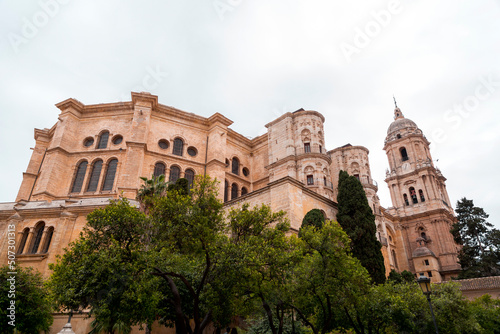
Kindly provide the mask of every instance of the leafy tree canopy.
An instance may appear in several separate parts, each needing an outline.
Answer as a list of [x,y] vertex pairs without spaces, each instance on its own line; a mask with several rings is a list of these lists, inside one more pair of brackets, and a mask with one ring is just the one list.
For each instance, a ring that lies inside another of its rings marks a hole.
[[[48,294],[48,289],[45,287],[42,275],[31,267],[25,268],[18,266],[12,268],[4,266],[0,268],[0,280],[2,283],[0,286],[0,333],[16,333],[37,334],[41,331],[48,331],[53,321],[51,310],[51,303]],[[13,306],[11,301],[16,302]],[[13,272],[17,274],[10,274]]]
[[[307,226],[313,226],[317,228],[321,228],[325,222],[325,218],[322,211],[318,209],[312,209],[305,215],[302,221],[301,228],[301,229]],[[299,229],[299,236],[301,235],[301,231]]]
[[459,262],[462,268],[459,278],[470,278],[500,275],[500,230],[494,229],[492,224],[485,220],[489,217],[482,208],[474,206],[473,201],[463,198],[457,202],[456,212],[457,216],[457,222],[452,226],[451,233],[453,234],[455,241],[463,246],[459,253]]

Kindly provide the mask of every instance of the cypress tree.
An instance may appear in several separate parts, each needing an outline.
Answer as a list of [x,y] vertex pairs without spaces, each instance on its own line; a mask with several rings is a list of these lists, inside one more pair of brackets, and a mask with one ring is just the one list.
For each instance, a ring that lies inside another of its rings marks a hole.
[[353,255],[360,260],[361,264],[367,269],[374,283],[379,284],[385,282],[385,272],[384,261],[381,249],[381,244],[376,237],[376,232],[375,217],[368,203],[363,187],[357,178],[353,176],[349,176],[346,171],[340,171],[339,175],[338,194],[338,210],[337,219],[339,223],[351,239],[351,247]]
[[321,210],[317,209],[312,209],[305,215],[302,221],[301,227],[299,230],[299,238],[301,235],[301,229],[307,226],[313,226],[318,229],[323,227],[325,220],[325,218]]

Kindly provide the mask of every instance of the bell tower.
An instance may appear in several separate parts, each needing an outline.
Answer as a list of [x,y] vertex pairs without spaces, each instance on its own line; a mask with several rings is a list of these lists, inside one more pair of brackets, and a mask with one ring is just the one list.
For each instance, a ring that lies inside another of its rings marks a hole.
[[454,213],[450,203],[445,183],[446,179],[434,165],[429,148],[430,143],[412,120],[405,118],[395,100],[394,119],[388,129],[384,147],[389,163],[390,168],[386,173],[386,182],[389,188],[393,207],[386,210],[393,218],[401,233],[401,237],[408,261],[407,266],[413,273],[426,275],[434,282],[450,279],[458,274],[460,267],[457,262],[458,246],[454,241],[450,231],[451,226],[455,220]]

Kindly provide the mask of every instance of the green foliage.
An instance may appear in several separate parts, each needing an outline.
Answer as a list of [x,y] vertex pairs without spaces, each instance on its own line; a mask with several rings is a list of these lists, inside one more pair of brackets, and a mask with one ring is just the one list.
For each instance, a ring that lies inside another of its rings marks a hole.
[[79,239],[73,242],[62,257],[59,257],[57,263],[49,266],[54,271],[49,282],[56,304],[60,309],[68,311],[90,308],[89,316],[93,316],[94,333],[99,333],[100,331],[126,333],[130,332],[131,326],[146,323],[152,323],[155,315],[153,311],[161,296],[150,292],[158,283],[147,278],[146,263],[142,250],[147,220],[143,214],[126,200],[112,201],[107,207],[96,210],[87,216],[87,225],[83,230]]
[[394,283],[414,282],[416,280],[415,279],[414,275],[410,272],[406,270],[400,273],[392,269],[390,273],[389,272],[388,280],[393,282]]
[[[357,333],[434,333],[435,331],[428,301],[416,283],[396,283],[389,281],[384,284],[372,286],[370,292],[356,304],[351,307],[353,326]],[[455,283],[441,283],[432,286],[433,292],[431,299],[438,328],[440,333],[482,333],[483,331],[475,316],[474,308],[462,295],[459,289],[459,285]]]
[[168,185],[167,190],[170,191],[176,191],[180,193],[178,194],[184,195],[188,195],[189,193],[189,181],[185,178],[180,178],[174,183],[172,183]]
[[375,217],[368,203],[365,193],[361,184],[358,179],[353,176],[349,176],[346,171],[340,171],[339,176],[338,194],[337,198],[338,204],[338,212],[337,217],[338,221],[351,240],[352,253],[368,271],[373,281],[378,284],[385,282],[385,270],[383,256],[381,252],[381,244],[376,238],[376,232]]
[[[189,195],[182,192],[169,190],[164,197],[157,198],[151,212],[152,230],[151,249],[149,257],[154,275],[162,279],[163,285],[169,289],[168,301],[172,304],[173,316],[165,321],[170,324],[175,324],[178,332],[183,333],[191,332],[200,334],[212,319],[217,323],[228,322],[231,318],[231,292],[232,286],[230,270],[228,276],[227,257],[228,237],[226,233],[227,229],[224,219],[221,202],[217,199],[216,182],[206,178],[198,178]],[[195,327],[190,329],[191,325],[190,317],[193,321]],[[184,290],[185,296],[181,295]]]
[[295,274],[294,283],[292,287],[292,303],[300,318],[316,333],[325,333],[339,327],[339,312],[343,312],[347,308],[368,292],[370,284],[370,278],[365,268],[360,264],[359,260],[350,255],[350,240],[339,224],[328,220],[320,230],[311,226],[305,227],[300,242],[303,254],[303,258],[294,270]]
[[[339,216],[343,216],[345,227],[327,220],[321,227],[311,224],[302,225],[300,238],[289,232],[290,227],[283,212],[274,213],[266,206],[232,208],[225,215],[221,201],[217,199],[217,183],[207,178],[199,177],[190,191],[183,180],[167,189],[163,180],[146,181],[141,193],[142,211],[125,200],[117,201],[88,215],[88,222],[81,235],[58,261],[50,266],[54,272],[49,282],[54,300],[59,309],[76,311],[88,308],[93,318],[93,333],[129,333],[133,325],[150,325],[155,319],[167,326],[175,326],[177,333],[201,334],[211,321],[217,328],[225,328],[236,315],[257,319],[248,332],[254,333],[353,333],[433,333],[433,325],[427,301],[416,284],[411,272],[391,273],[387,284],[371,285],[369,272],[362,264],[362,260],[352,256],[355,241],[373,245],[367,254],[376,254],[376,244],[367,235],[376,230],[361,200],[359,189],[344,178],[343,203],[339,198]],[[463,299],[456,284],[435,285],[432,300],[441,333],[497,333],[499,306],[497,301],[485,298],[470,303]],[[292,329],[292,315],[303,324],[295,322]],[[367,268],[375,267],[369,261]]]
[[[321,210],[317,209],[312,209],[305,215],[302,221],[301,228],[303,228],[306,226],[313,226],[317,228],[321,228],[325,222],[325,218]],[[300,236],[300,232],[299,230],[299,234]]]
[[459,278],[471,278],[500,275],[500,230],[490,229],[494,226],[486,221],[488,216],[481,207],[475,207],[473,201],[463,198],[457,202],[456,212],[457,214],[457,222],[452,226],[451,233],[453,234],[455,241],[463,246],[459,253],[459,262],[462,268]]
[[[19,266],[12,268],[6,266],[0,267],[0,280],[2,283],[0,286],[0,333],[14,333],[37,334],[41,331],[48,331],[53,321],[51,313],[51,303],[48,297],[48,291],[44,284],[41,274],[31,267],[25,268]],[[12,314],[8,308],[13,308],[11,301],[15,301],[15,312],[14,317],[10,317]],[[14,283],[15,289],[11,290],[11,282]],[[16,272],[16,275],[9,274],[9,272]]]
[[299,254],[296,244],[291,238],[286,235],[289,230],[289,223],[284,217],[284,212],[274,213],[266,206],[255,207],[250,209],[248,204],[244,204],[240,209],[231,209],[228,216],[231,235],[231,252],[228,258],[233,262],[235,287],[235,291],[240,297],[235,300],[235,307],[241,315],[251,315],[256,312],[265,314],[270,331],[274,333],[281,332],[286,324],[286,318],[290,308],[287,304],[290,296],[288,289],[292,276],[292,270]]
[[494,299],[489,295],[484,295],[471,302],[471,306],[475,317],[478,322],[482,328],[485,334],[496,334],[500,333],[500,299]]
[[[265,316],[261,316],[256,318],[248,320],[248,322],[250,325],[248,329],[244,334],[272,334],[271,326],[269,324],[269,319]],[[293,321],[291,315],[287,315],[284,319],[282,329],[282,334],[307,334],[308,332],[301,322],[297,320]],[[277,328],[279,327],[279,323],[275,318],[274,323],[274,327]]]

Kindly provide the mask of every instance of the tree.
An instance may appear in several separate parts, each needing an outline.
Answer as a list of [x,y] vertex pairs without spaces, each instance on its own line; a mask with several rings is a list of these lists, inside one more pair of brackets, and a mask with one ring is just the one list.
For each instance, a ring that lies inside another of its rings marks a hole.
[[463,198],[457,202],[456,212],[457,214],[457,221],[452,227],[451,232],[456,243],[463,245],[458,257],[462,270],[458,278],[470,278],[500,275],[500,231],[496,229],[490,229],[494,226],[485,220],[490,216],[480,207],[475,207],[473,201]]
[[500,334],[500,299],[495,299],[487,294],[477,298],[470,303],[474,314],[475,318],[483,329],[486,334]]
[[[216,310],[225,309],[230,301],[224,299],[220,292],[226,290],[222,283],[226,271],[223,266],[224,248],[228,238],[225,234],[226,228],[223,218],[222,203],[216,198],[216,183],[206,178],[198,178],[189,196],[177,191],[168,191],[165,196],[157,200],[151,212],[151,217],[154,231],[152,240],[151,261],[153,268],[153,275],[160,277],[170,292],[169,301],[173,307],[175,327],[178,333],[201,333],[211,321]],[[185,289],[188,293],[188,298],[182,298],[181,289]],[[193,322],[194,328],[192,327],[191,318]]]
[[400,273],[393,269],[392,269],[390,273],[389,272],[388,280],[393,282],[396,283],[410,282],[414,282],[415,280],[414,274],[406,270]]
[[[41,331],[48,331],[53,321],[51,303],[48,297],[48,291],[43,282],[42,275],[31,267],[25,268],[18,266],[11,267],[7,266],[0,267],[0,280],[2,283],[0,286],[0,333],[13,333],[16,331],[20,333],[31,334],[37,334]],[[15,304],[12,304],[13,300]]]
[[368,203],[365,193],[361,184],[358,179],[344,171],[340,171],[339,176],[338,194],[337,198],[338,204],[338,210],[337,219],[340,224],[352,241],[351,246],[353,256],[359,259],[361,263],[368,271],[374,283],[379,284],[385,282],[385,270],[383,256],[381,252],[382,245],[376,238],[376,232],[375,217]]
[[[435,330],[428,302],[415,281],[398,283],[389,280],[384,284],[370,286],[370,292],[351,306],[356,316],[353,318],[356,324],[356,333],[435,333]],[[460,290],[460,284],[453,282],[445,282],[432,285],[432,303],[437,324],[440,333],[493,333],[487,330],[493,328],[498,321],[498,311],[494,307],[496,302],[486,299],[474,304],[465,299]]]
[[258,323],[267,326],[269,332],[275,334],[283,334],[287,329],[291,321],[290,291],[293,269],[301,255],[297,245],[295,236],[288,237],[289,223],[284,217],[284,212],[273,213],[269,207],[262,205],[250,209],[248,204],[244,204],[240,209],[230,209],[228,217],[230,227],[232,252],[228,259],[235,263],[234,269],[236,285],[235,290],[239,298],[236,299],[237,309],[241,315],[261,315],[267,320]]
[[[301,229],[305,227],[306,226],[313,226],[317,228],[321,228],[325,222],[325,218],[321,210],[317,209],[313,209],[308,212],[307,212],[302,221],[301,228]],[[301,234],[300,229],[299,231],[299,237]]]
[[156,291],[155,287],[158,283],[148,278],[147,260],[144,256],[143,247],[147,221],[145,215],[124,199],[112,202],[104,208],[95,210],[87,216],[87,225],[77,240],[71,243],[63,256],[58,258],[57,263],[49,265],[53,272],[49,284],[57,306],[62,310],[70,312],[89,308],[89,316],[94,317],[93,325],[94,333],[104,332],[109,333],[128,333],[133,325],[151,324],[155,317],[155,308],[161,297]]
[[[359,260],[351,256],[349,238],[337,222],[327,221],[322,228],[317,229],[312,226],[306,226],[299,241],[302,250],[303,256],[299,264],[294,267],[294,279],[292,283],[292,306],[302,321],[316,334],[327,333],[341,325],[356,327],[353,318],[357,316],[349,307],[360,298],[369,292],[370,280],[367,270],[361,265]],[[342,316],[349,319],[345,324],[339,321]]]

